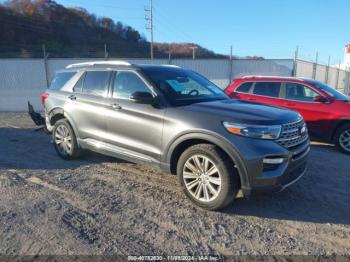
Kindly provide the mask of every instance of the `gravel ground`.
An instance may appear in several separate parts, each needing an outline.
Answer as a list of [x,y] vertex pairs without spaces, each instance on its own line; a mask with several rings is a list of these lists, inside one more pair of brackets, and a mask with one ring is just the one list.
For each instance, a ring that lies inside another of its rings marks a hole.
[[180,191],[176,177],[165,174],[158,170],[147,166],[133,164],[91,153],[80,160],[72,161],[61,160],[56,154],[50,142],[50,137],[44,133],[34,131],[34,126],[26,113],[0,113],[0,254],[12,255],[95,254],[139,254],[199,255],[208,254],[231,255],[289,255],[310,254],[315,255],[350,254],[350,156],[339,153],[330,145],[314,143],[310,154],[309,167],[307,174],[293,186],[278,194],[248,199],[238,198],[232,205],[220,212],[209,212],[193,206]]

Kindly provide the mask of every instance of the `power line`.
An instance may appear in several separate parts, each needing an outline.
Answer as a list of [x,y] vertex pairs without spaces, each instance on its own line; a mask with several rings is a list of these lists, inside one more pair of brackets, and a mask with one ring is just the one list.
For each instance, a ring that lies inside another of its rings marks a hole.
[[38,33],[48,34],[50,35],[54,34],[54,33],[40,26],[37,26],[28,24],[24,24],[20,22],[15,21],[3,20],[0,19],[1,23],[11,25],[27,30],[32,31]]
[[[117,6],[111,5],[99,4],[89,3],[89,5],[94,6],[96,6],[110,9],[110,8],[114,9],[125,10],[140,10],[140,8],[133,7],[129,7]],[[70,0],[70,2],[76,2],[77,4],[86,5],[86,2],[78,1],[74,0]]]
[[157,8],[154,8],[154,11],[157,15],[157,19],[158,17],[160,21],[161,19],[163,23],[167,24],[167,27],[173,31],[173,32],[180,33],[183,37],[184,40],[186,40],[186,42],[193,42],[193,37],[187,33],[185,32],[173,23],[169,22],[167,17],[164,15],[162,14],[164,13],[157,5]]
[[[164,23],[161,23],[160,19],[159,21],[159,17],[154,17],[155,25],[154,27],[158,28],[158,26],[159,26],[164,29],[163,33],[166,32],[166,33],[169,37],[172,36],[174,36],[169,32],[172,32],[176,34],[180,33],[172,27],[171,27]],[[189,42],[187,38],[181,37],[177,39],[183,40],[183,42]],[[157,28],[157,32],[159,31]]]

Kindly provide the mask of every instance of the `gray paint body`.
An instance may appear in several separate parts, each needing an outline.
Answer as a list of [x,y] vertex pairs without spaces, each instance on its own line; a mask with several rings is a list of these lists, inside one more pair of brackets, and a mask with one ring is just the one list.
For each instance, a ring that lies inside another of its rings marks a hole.
[[[292,150],[288,150],[274,141],[248,138],[229,133],[224,127],[222,121],[228,121],[238,123],[268,125],[284,124],[297,121],[300,117],[296,112],[254,103],[241,102],[236,100],[224,100],[199,103],[183,106],[172,106],[155,87],[138,66],[120,66],[98,67],[94,66],[72,70],[78,73],[59,90],[47,90],[50,96],[46,99],[45,107],[49,128],[53,123],[54,115],[63,114],[71,124],[81,147],[134,162],[151,163],[156,165],[169,172],[171,168],[171,158],[174,151],[182,142],[197,139],[204,140],[217,145],[230,156],[239,172],[243,192],[248,195],[258,189],[279,190],[283,188],[281,180],[292,171],[305,164],[309,146],[309,141],[300,145]],[[112,98],[109,91],[107,97],[101,97],[73,92],[74,85],[83,73],[90,70],[107,70],[111,71],[130,70],[138,74],[148,86],[158,101],[156,105],[140,104],[127,99]],[[264,174],[262,160],[266,157],[275,157],[283,157],[288,159],[280,168],[272,173]],[[296,160],[292,157],[303,151],[301,158]],[[70,99],[70,95],[74,95],[75,99]],[[300,173],[304,173],[304,168]]]

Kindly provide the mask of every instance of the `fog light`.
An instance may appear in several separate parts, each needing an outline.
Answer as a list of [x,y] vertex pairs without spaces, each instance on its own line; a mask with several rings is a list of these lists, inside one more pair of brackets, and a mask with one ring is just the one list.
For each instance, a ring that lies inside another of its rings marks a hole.
[[284,162],[284,158],[264,158],[263,161],[263,171],[271,171],[276,170],[279,166],[281,164]]
[[283,163],[284,159],[285,158],[264,158],[263,161],[264,164],[279,164]]

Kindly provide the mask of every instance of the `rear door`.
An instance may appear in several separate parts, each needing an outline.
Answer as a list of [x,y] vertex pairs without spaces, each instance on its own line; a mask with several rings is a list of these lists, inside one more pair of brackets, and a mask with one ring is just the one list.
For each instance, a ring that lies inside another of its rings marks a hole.
[[73,90],[74,93],[70,93],[68,96],[67,102],[65,106],[65,110],[70,117],[77,129],[79,138],[84,139],[91,139],[100,141],[104,140],[107,128],[105,120],[106,110],[108,106],[108,102],[107,98],[108,88],[111,76],[111,71],[88,71],[83,74],[76,84]]
[[301,114],[307,123],[309,131],[312,136],[321,138],[328,133],[332,125],[331,119],[333,118],[332,114],[331,103],[315,102],[314,97],[322,95],[314,89],[306,85],[300,83],[292,82],[286,82],[283,88],[283,95],[284,99],[283,106],[290,109],[297,111]]
[[281,82],[262,82],[256,81],[251,91],[250,98],[247,99],[251,101],[267,104],[269,105],[280,106],[281,104],[281,98],[280,100],[281,92]]

